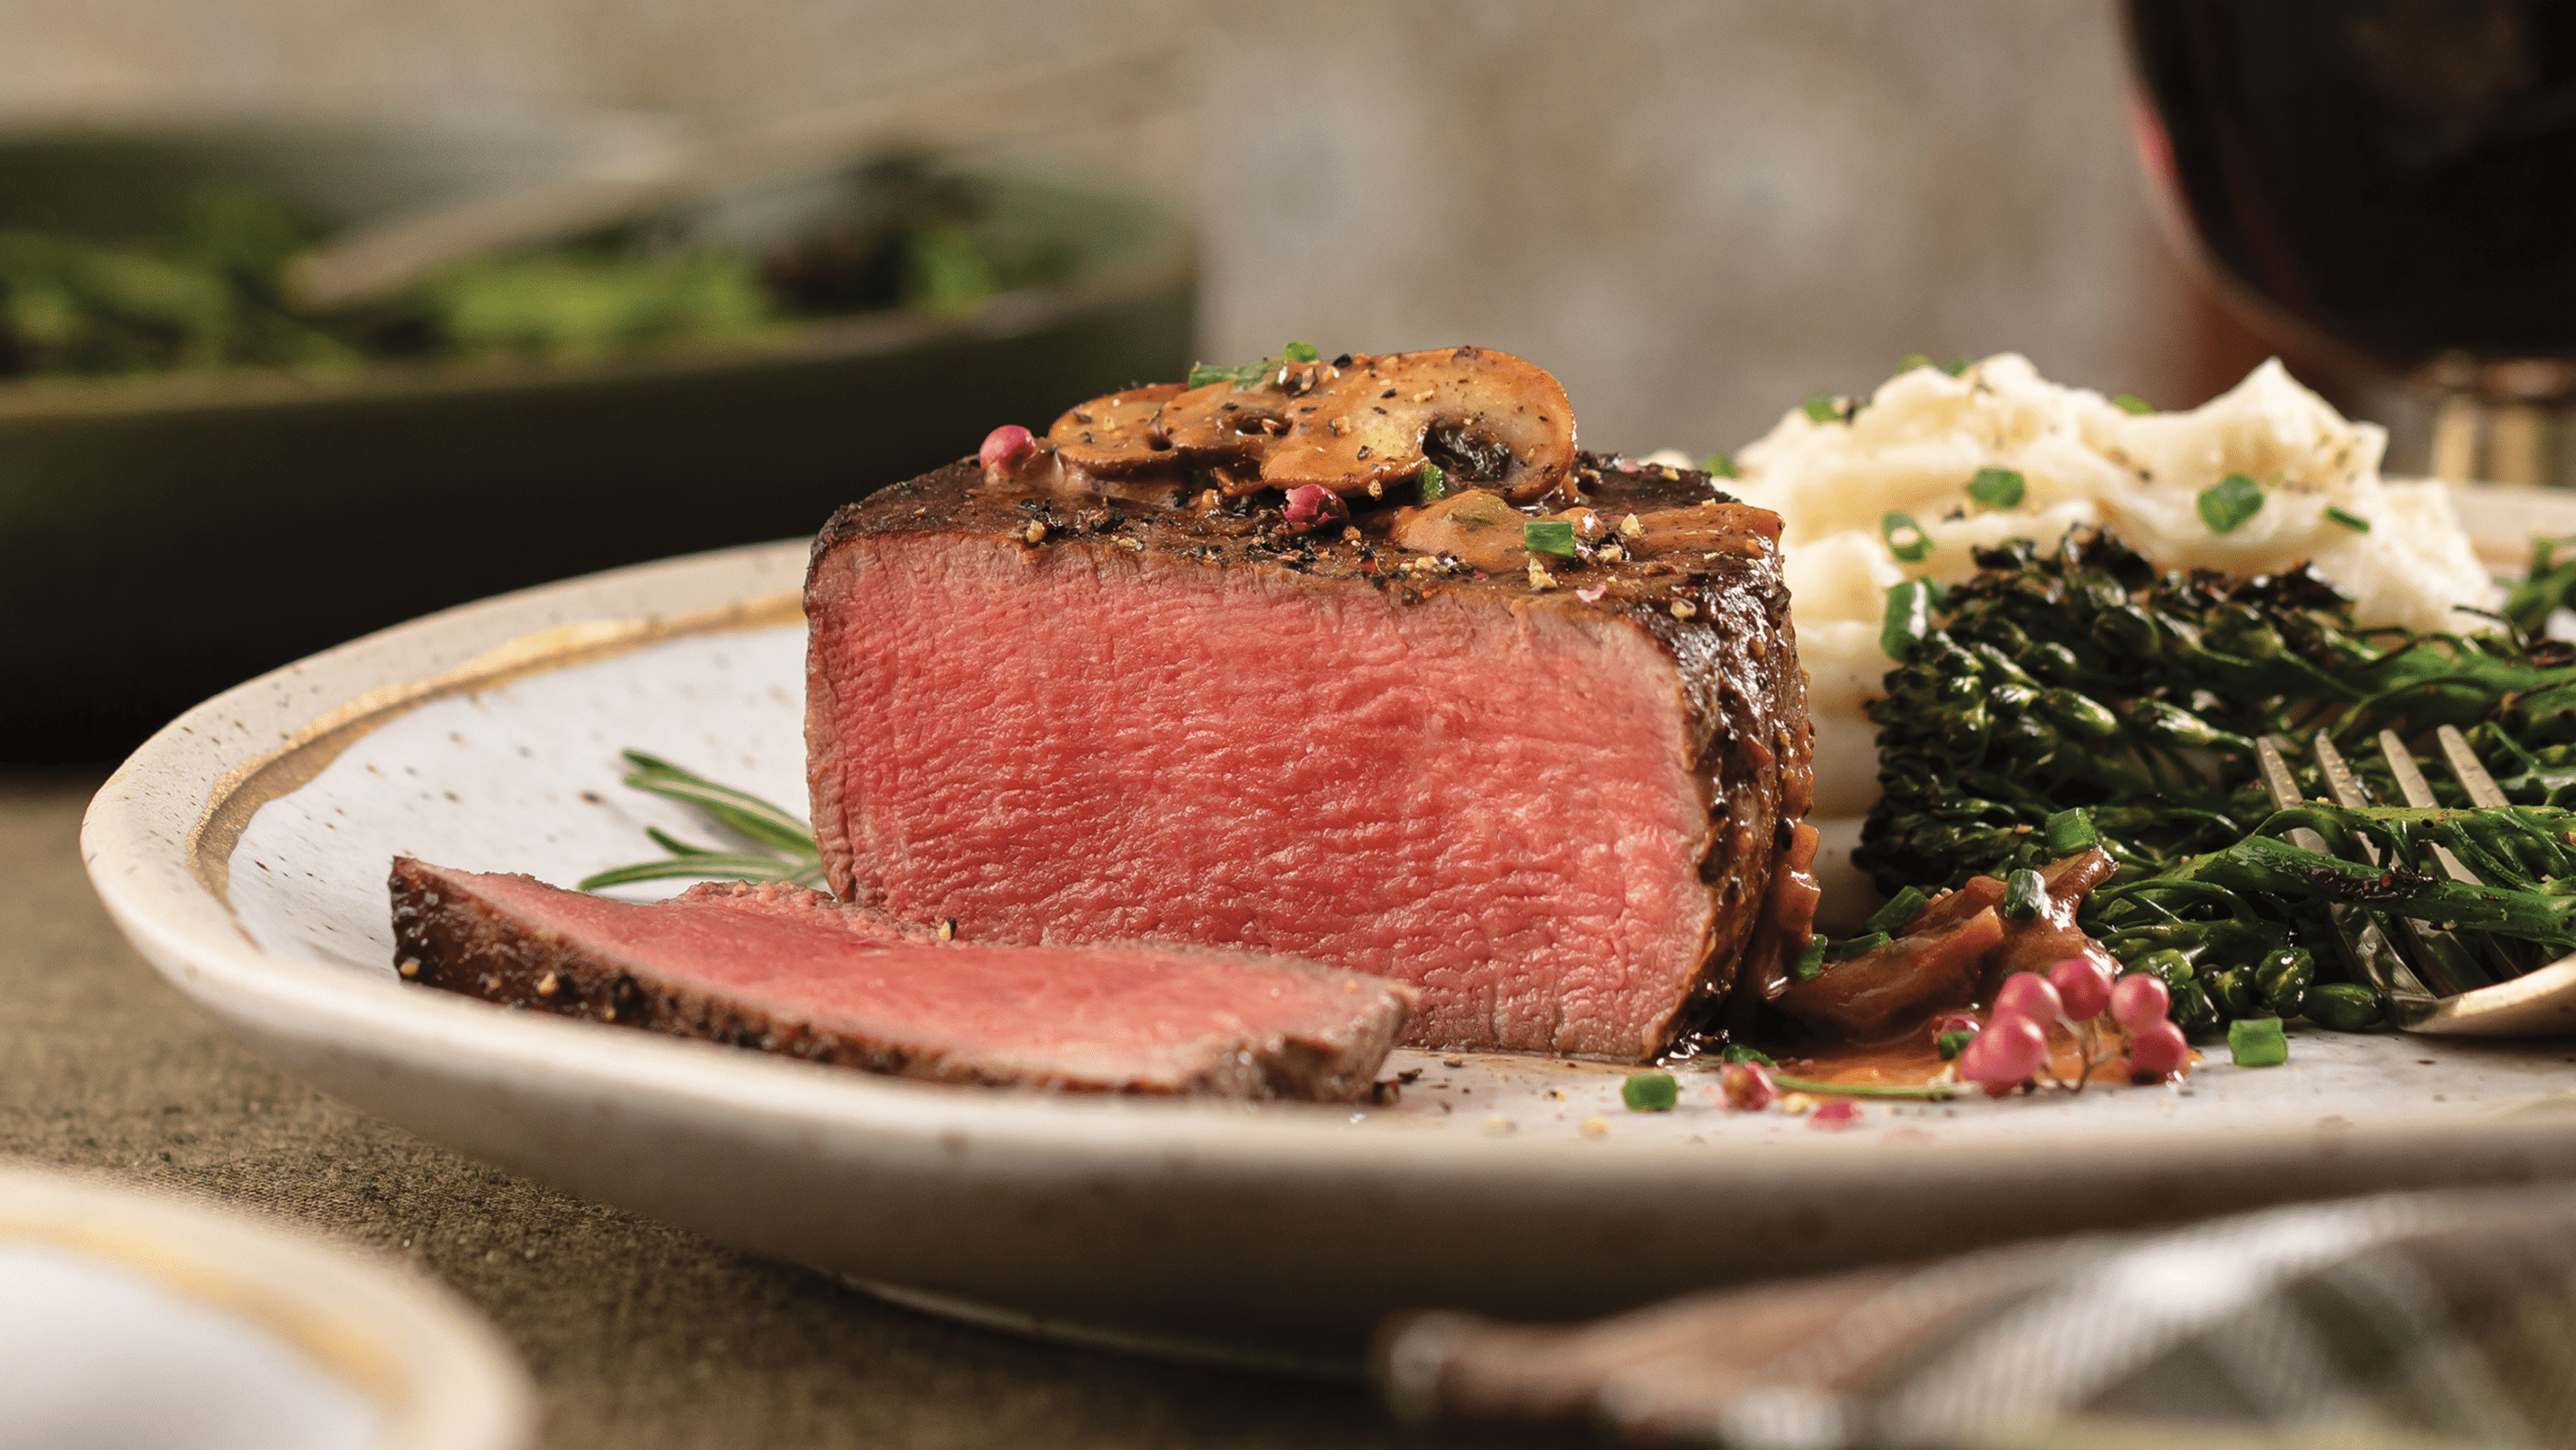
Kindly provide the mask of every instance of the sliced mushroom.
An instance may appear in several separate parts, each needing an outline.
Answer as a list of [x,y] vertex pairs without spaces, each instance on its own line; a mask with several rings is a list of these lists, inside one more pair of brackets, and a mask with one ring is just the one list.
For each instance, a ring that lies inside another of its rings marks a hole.
[[1318,485],[1341,495],[1387,496],[1430,462],[1439,465],[1455,489],[1491,489],[1516,503],[1537,499],[1565,484],[1575,453],[1575,419],[1562,388],[1551,375],[1513,355],[1464,347],[1394,355],[1360,356],[1289,366],[1254,387],[1225,382],[1192,389],[1170,384],[1132,390],[1084,403],[1058,419],[1047,435],[1069,466],[1088,474],[1116,477],[1176,465],[1207,466],[1230,494]]
[[1173,462],[1173,452],[1155,425],[1163,405],[1188,391],[1180,384],[1157,384],[1093,399],[1062,414],[1049,429],[1048,439],[1066,462],[1089,473],[1109,476],[1129,474]]
[[1548,372],[1507,353],[1465,347],[1358,358],[1302,396],[1282,399],[1289,428],[1263,455],[1262,484],[1285,489],[1316,483],[1348,497],[1410,478],[1427,461],[1438,463],[1455,485],[1492,489],[1517,502],[1541,497],[1565,479],[1575,456],[1575,420],[1563,389]]
[[1529,519],[1500,495],[1489,490],[1468,489],[1418,508],[1405,508],[1398,513],[1392,536],[1398,546],[1423,554],[1454,556],[1472,567],[1496,574],[1521,569],[1527,561],[1523,526]]
[[[1525,527],[1532,522],[1563,522],[1572,526],[1576,540],[1596,544],[1611,537],[1611,527],[1595,509],[1578,507],[1549,514],[1530,514],[1491,490],[1470,489],[1421,507],[1399,509],[1391,537],[1399,546],[1422,553],[1452,555],[1478,569],[1496,573],[1518,570],[1532,562]],[[1547,568],[1575,561],[1550,554],[1540,560]]]
[[2043,869],[2047,904],[2036,917],[2007,924],[2006,941],[1988,956],[1987,985],[1990,991],[2015,971],[2047,972],[2058,962],[2072,958],[2088,958],[2115,976],[2122,970],[2104,947],[2076,924],[2076,917],[2086,896],[2117,870],[2117,863],[2099,847],[2058,859]]
[[[1257,459],[1289,426],[1285,412],[1289,397],[1275,387],[1242,388],[1229,381],[1211,384],[1183,392],[1163,405],[1156,424],[1174,456],[1191,463]],[[1237,479],[1237,489],[1261,487],[1254,469],[1228,470]]]
[[1767,544],[1776,546],[1782,524],[1778,514],[1750,505],[1712,501],[1680,508],[1650,511],[1636,515],[1637,530],[1620,529],[1620,541],[1625,552],[1641,557],[1669,554],[1699,554],[1729,552],[1749,556],[1761,554]]
[[1811,1026],[1853,1042],[1877,1041],[1911,1028],[1939,1012],[1969,1007],[1979,993],[1985,954],[2005,939],[2005,924],[1993,907],[1937,930],[1915,932],[1828,967],[1822,974],[1791,985],[1776,998],[1777,1007]]

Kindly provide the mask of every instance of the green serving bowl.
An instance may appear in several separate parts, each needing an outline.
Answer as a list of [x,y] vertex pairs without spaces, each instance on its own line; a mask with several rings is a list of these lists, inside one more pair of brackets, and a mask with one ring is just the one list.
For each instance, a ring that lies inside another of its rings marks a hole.
[[[997,423],[1042,427],[1070,401],[1187,370],[1194,322],[1196,260],[1188,226],[1153,203],[1062,180],[985,176],[991,226],[1043,232],[1071,260],[1060,283],[1000,293],[967,318],[890,311],[771,327],[748,339],[579,363],[399,363],[310,374],[252,372],[0,384],[0,679],[0,760],[113,760],[176,711],[239,680],[364,632],[498,591],[672,554],[813,532],[836,505],[972,451]],[[205,185],[261,187],[328,225],[351,224],[588,164],[650,141],[650,121],[608,116],[537,129],[238,123],[217,129],[0,135],[0,227],[38,225],[108,239],[149,231]]]

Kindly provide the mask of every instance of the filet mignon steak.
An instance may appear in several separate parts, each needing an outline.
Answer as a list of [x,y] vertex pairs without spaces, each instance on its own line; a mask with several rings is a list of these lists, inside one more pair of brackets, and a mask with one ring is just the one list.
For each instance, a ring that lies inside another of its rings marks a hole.
[[525,876],[470,873],[399,857],[390,876],[398,969],[406,979],[504,1004],[784,1054],[814,1062],[937,1081],[1083,1091],[1344,1100],[1364,1092],[1398,1034],[1414,995],[1408,988],[1351,972],[1252,954],[1144,946],[1012,946],[937,939],[793,885],[704,884],[671,901],[642,906],[555,888]]
[[1634,1061],[1652,1055],[1725,991],[1759,910],[1787,824],[1808,809],[1808,726],[1777,548],[1778,517],[1719,495],[1706,474],[1575,457],[1552,519],[1574,524],[1583,557],[1530,552],[1524,505],[1474,490],[1416,510],[1293,496],[1270,505],[1184,476],[1030,485],[997,467],[966,460],[842,508],[817,538],[808,579],[808,741],[813,820],[835,894],[913,921],[953,918],[968,938],[1032,945],[1145,940],[1279,952],[1415,984],[1422,994],[1405,1040],[1425,1046],[1546,1051]]

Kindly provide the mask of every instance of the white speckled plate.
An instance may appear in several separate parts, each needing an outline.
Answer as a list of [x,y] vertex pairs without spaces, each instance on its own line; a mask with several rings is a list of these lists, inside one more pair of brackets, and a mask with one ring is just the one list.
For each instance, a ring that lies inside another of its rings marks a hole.
[[1393,1308],[1449,1304],[1542,1317],[1592,1312],[1701,1285],[2072,1228],[2160,1221],[2302,1196],[2576,1173],[2576,1045],[2296,1035],[2289,1067],[2253,1071],[2214,1062],[2183,1087],[1874,1110],[1840,1133],[1780,1114],[1731,1114],[1697,1073],[1672,1114],[1623,1112],[1616,1069],[1541,1060],[1400,1055],[1392,1068],[1422,1070],[1396,1106],[1348,1108],[1077,1099],[915,1085],[512,1011],[400,984],[392,972],[383,879],[393,853],[562,881],[648,854],[642,824],[696,831],[686,808],[621,789],[617,750],[640,747],[788,802],[801,801],[801,542],[675,560],[494,599],[366,638],[233,690],[175,721],[118,771],[91,807],[83,842],[96,888],[135,945],[196,1002],[326,1089],[421,1134],[552,1183],[991,1322],[1183,1349],[1345,1356],[1374,1315]]

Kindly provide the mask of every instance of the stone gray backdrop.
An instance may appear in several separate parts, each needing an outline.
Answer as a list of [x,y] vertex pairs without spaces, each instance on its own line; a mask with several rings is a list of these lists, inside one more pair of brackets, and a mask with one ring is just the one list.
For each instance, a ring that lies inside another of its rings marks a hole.
[[1618,4],[1544,0],[1309,0],[1294,6],[1192,6],[1165,0],[953,0],[936,6],[830,0],[0,0],[0,120],[199,110],[480,110],[574,106],[671,110],[721,124],[1041,56],[1181,41],[1195,84],[1157,119],[1053,135],[1023,150],[1126,177],[1196,210],[1208,242],[1203,348],[1212,359],[1249,358],[1293,336],[1333,349],[1385,350],[1471,340],[1524,353],[1560,373],[1596,446],[1732,448],[1810,391],[1865,389],[1904,355],[2025,351],[2053,376],[2178,404],[2208,396],[2262,354],[2200,301],[2158,238],[2129,153],[2122,62],[2111,8],[2078,0],[1640,0]]

